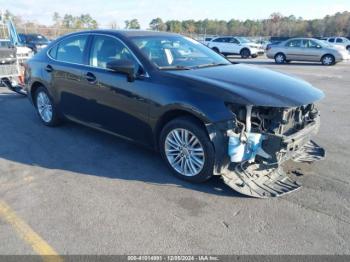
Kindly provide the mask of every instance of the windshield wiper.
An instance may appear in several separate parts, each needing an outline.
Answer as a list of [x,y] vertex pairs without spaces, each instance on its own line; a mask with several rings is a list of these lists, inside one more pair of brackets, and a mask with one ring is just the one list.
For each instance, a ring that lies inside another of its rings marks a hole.
[[179,66],[180,65],[176,66],[163,66],[157,67],[161,70],[191,70],[192,68],[184,66]]
[[196,66],[193,68],[198,68],[213,67],[218,66],[231,65],[228,63],[211,63],[209,64],[205,64]]

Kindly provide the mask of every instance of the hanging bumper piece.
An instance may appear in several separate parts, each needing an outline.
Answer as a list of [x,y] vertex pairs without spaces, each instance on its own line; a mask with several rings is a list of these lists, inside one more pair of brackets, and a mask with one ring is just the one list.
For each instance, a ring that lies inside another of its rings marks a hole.
[[[278,197],[292,192],[298,190],[301,186],[298,182],[291,179],[279,164],[272,165],[264,164],[250,163],[248,161],[238,164],[232,164],[222,175],[224,182],[234,190],[244,195],[259,198],[263,198]],[[293,154],[292,160],[297,162],[310,163],[321,160],[325,157],[325,150],[312,141],[310,141]]]

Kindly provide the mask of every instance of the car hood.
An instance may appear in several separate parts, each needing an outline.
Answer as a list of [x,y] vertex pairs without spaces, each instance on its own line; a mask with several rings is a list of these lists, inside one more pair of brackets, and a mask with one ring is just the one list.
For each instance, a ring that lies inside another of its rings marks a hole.
[[237,64],[221,66],[179,71],[169,71],[170,74],[183,77],[196,83],[201,82],[199,88],[203,88],[203,91],[212,92],[216,95],[222,95],[226,102],[231,102],[246,105],[281,107],[294,107],[309,104],[321,99],[324,97],[324,93],[310,84],[300,79],[270,70],[257,67]]

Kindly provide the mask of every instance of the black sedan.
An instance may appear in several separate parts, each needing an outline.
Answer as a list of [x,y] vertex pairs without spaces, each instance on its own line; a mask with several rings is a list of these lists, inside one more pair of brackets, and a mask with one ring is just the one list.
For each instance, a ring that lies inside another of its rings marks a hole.
[[179,177],[194,182],[204,182],[213,175],[222,175],[226,183],[239,192],[258,197],[278,196],[299,188],[298,184],[287,177],[280,166],[287,158],[304,163],[322,158],[324,151],[309,139],[316,133],[319,125],[319,114],[313,103],[323,97],[323,93],[306,82],[268,70],[231,63],[225,58],[195,40],[175,34],[145,31],[131,31],[97,30],[75,33],[64,36],[51,43],[28,62],[26,69],[26,86],[29,98],[35,107],[42,122],[48,126],[55,126],[67,119],[112,134],[120,136],[158,150],[171,170]]

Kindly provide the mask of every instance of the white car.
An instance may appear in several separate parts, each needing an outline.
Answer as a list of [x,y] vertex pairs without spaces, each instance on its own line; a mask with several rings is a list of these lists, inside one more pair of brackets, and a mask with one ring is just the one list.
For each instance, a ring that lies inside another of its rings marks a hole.
[[208,47],[209,47],[215,51],[222,54],[226,56],[231,55],[239,55],[243,58],[248,58],[250,57],[255,58],[259,56],[257,55],[261,55],[264,54],[264,49],[257,44],[248,40],[247,38],[241,37],[224,36],[222,37],[217,37],[213,39],[208,43]]
[[208,46],[209,42],[215,37],[205,37],[201,42],[200,40],[201,43],[207,46]]
[[322,40],[326,41],[331,44],[337,46],[341,46],[345,48],[349,51],[350,51],[350,40],[344,37],[328,37],[330,38],[325,38]]

